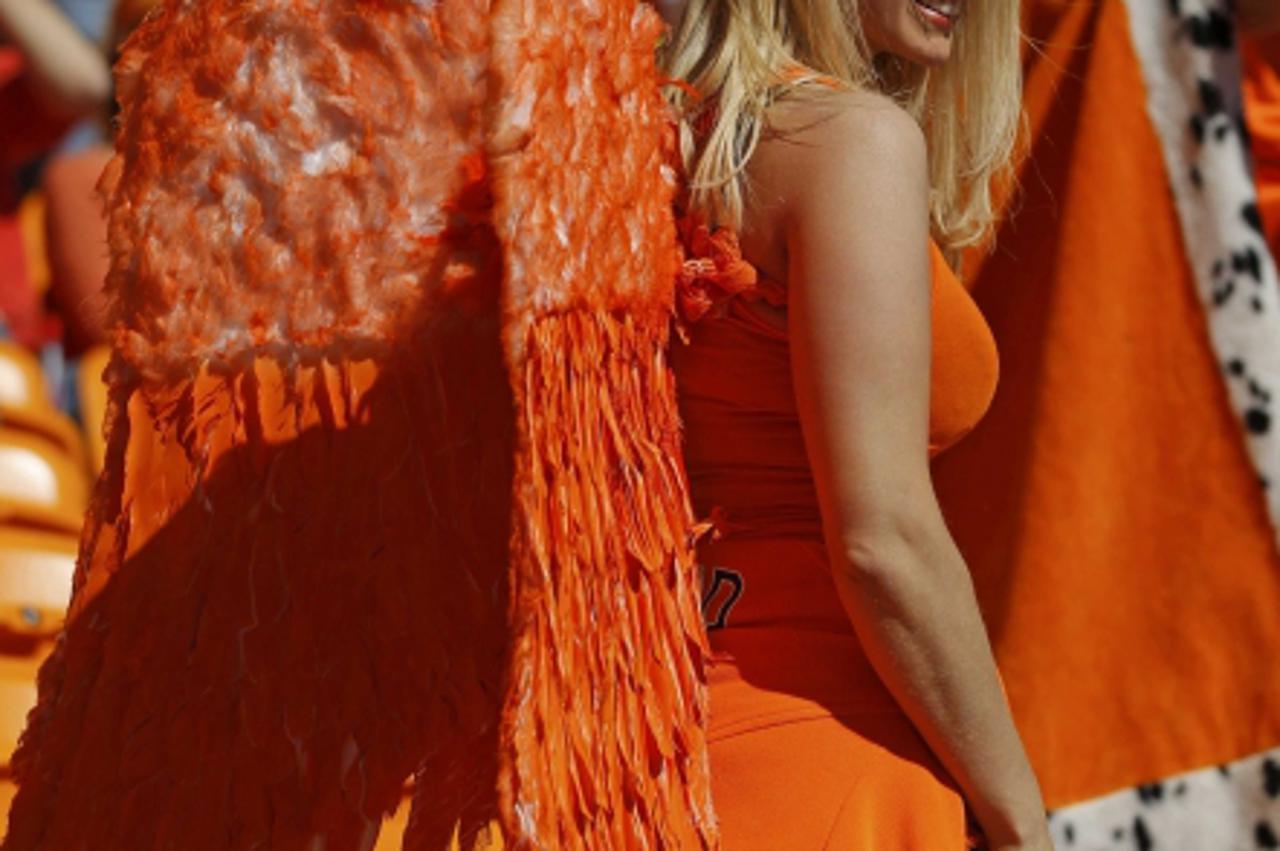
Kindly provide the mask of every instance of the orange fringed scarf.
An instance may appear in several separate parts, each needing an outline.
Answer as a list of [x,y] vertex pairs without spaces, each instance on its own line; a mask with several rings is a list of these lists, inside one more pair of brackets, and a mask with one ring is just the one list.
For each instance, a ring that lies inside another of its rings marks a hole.
[[637,0],[203,0],[169,0],[126,45],[120,69],[120,153],[107,171],[116,352],[111,365],[107,463],[90,512],[67,630],[41,676],[40,698],[13,764],[19,784],[5,849],[368,849],[411,774],[417,779],[406,848],[470,847],[496,817],[510,846],[574,849],[715,847],[704,736],[702,650],[673,387],[665,360],[676,261],[667,121],[654,70],[655,15]]

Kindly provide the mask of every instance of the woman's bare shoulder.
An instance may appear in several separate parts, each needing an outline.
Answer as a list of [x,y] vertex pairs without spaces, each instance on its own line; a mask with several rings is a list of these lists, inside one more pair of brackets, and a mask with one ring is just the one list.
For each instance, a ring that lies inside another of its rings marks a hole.
[[902,216],[921,219],[921,227],[927,228],[928,170],[924,134],[915,119],[890,98],[874,92],[807,86],[776,102],[766,116],[766,128],[748,170],[752,195],[749,229],[759,228],[773,230],[817,217],[834,222],[852,218],[863,227],[875,227],[877,221],[901,221]]
[[845,148],[871,146],[873,151],[882,146],[923,145],[923,133],[914,118],[889,96],[873,91],[832,87],[810,84],[792,91],[772,105],[766,114],[764,143],[780,143],[822,148],[830,146]]

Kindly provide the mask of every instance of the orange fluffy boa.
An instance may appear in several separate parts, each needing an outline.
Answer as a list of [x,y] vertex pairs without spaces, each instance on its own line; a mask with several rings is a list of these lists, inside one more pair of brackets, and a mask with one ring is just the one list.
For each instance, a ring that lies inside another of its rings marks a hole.
[[702,636],[672,380],[665,361],[678,256],[671,210],[670,131],[653,60],[658,18],[637,0],[168,0],[128,42],[120,67],[119,153],[107,171],[116,352],[109,367],[108,459],[90,511],[66,634],[41,675],[40,698],[13,764],[19,784],[6,849],[369,849],[412,775],[416,796],[405,848],[471,847],[496,819],[509,846],[562,849],[711,848],[718,844],[708,787]]

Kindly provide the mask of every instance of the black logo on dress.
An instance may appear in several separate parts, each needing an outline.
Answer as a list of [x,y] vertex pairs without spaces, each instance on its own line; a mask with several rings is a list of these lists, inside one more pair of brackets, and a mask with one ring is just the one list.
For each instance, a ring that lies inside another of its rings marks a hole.
[[723,628],[727,625],[729,614],[741,597],[745,589],[745,581],[741,573],[722,567],[714,567],[707,589],[703,596],[701,606],[704,622],[709,632]]

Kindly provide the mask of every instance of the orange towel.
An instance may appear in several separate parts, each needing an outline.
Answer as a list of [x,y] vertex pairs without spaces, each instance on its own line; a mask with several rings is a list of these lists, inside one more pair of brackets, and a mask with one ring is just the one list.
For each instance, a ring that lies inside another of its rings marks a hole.
[[1280,741],[1280,681],[1274,675],[1274,649],[1280,646],[1280,567],[1263,501],[1209,341],[1131,41],[1123,3],[1038,2],[1030,4],[1026,91],[1033,149],[1021,176],[1021,198],[972,288],[995,333],[1003,358],[1002,382],[990,414],[967,440],[937,463],[936,480],[951,526],[971,565],[1015,712],[1052,807],[1258,751]]

